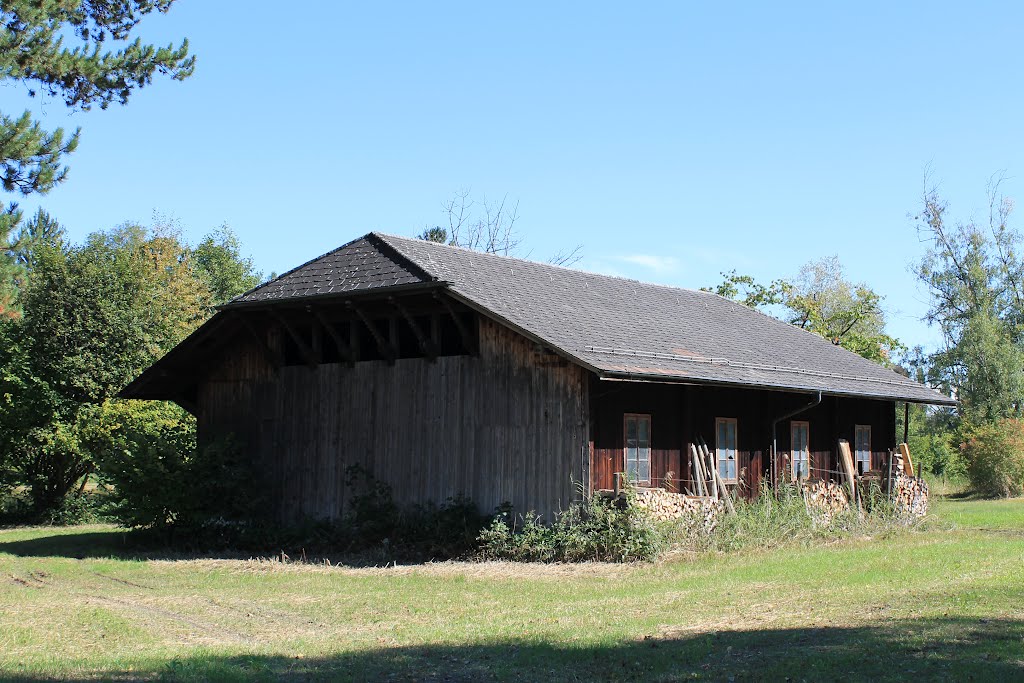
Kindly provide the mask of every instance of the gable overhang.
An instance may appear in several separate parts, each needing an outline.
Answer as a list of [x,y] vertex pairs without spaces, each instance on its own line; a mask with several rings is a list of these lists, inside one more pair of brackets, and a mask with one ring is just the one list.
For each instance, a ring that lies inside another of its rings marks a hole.
[[444,289],[448,287],[449,283],[440,281],[425,282],[391,286],[343,290],[336,292],[302,296],[288,297],[250,301],[230,302],[217,307],[217,311],[224,311],[291,308],[298,309],[309,308],[312,304],[317,303],[336,301],[344,301],[352,299],[371,300],[375,298],[386,298],[391,296],[425,292]]
[[171,400],[192,414],[196,413],[195,390],[207,363],[227,346],[237,334],[247,333],[245,315],[262,311],[308,310],[317,305],[350,301],[372,301],[397,296],[443,290],[448,284],[438,280],[413,284],[350,290],[313,296],[292,297],[249,302],[230,303],[218,307],[216,314],[164,355],[117,393],[117,398],[151,400]]

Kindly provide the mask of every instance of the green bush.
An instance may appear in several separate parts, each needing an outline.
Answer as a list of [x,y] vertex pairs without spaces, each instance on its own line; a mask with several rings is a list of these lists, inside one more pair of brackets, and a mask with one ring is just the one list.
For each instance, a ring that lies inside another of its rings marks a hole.
[[479,535],[479,556],[483,559],[550,562],[607,561],[653,560],[666,549],[673,525],[656,523],[645,511],[629,503],[630,495],[623,501],[597,496],[572,503],[568,509],[556,515],[552,523],[548,525],[533,512],[519,518],[509,509],[500,512]]
[[94,448],[102,481],[110,486],[110,513],[115,520],[127,527],[152,529],[197,528],[210,523],[220,524],[248,522],[259,517],[264,507],[263,488],[250,462],[231,439],[197,447],[194,420],[168,404],[123,401],[107,403],[95,424]]
[[1003,496],[1018,496],[1024,493],[1024,420],[1005,418],[992,422],[964,425],[962,431],[964,438],[961,449],[967,464],[967,474],[973,489],[984,495]]

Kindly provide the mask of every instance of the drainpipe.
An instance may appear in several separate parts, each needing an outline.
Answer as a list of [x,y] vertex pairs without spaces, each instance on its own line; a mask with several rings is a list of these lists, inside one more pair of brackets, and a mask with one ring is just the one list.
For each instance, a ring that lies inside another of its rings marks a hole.
[[773,477],[773,491],[777,488],[778,479],[777,462],[777,440],[776,429],[779,422],[789,419],[814,407],[820,404],[822,400],[822,392],[818,390],[816,399],[810,403],[787,413],[773,420],[771,424],[772,442],[771,454],[772,460],[771,470]]

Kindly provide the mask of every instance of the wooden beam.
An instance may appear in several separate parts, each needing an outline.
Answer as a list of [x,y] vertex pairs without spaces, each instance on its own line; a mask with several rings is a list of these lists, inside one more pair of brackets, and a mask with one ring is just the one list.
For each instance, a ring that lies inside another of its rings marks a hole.
[[372,322],[359,307],[358,307],[350,301],[346,303],[350,309],[354,311],[370,332],[374,339],[380,352],[389,362],[393,363],[397,356],[397,351],[383,336]]
[[909,402],[905,400],[904,405],[904,422],[903,439],[903,443],[908,443],[909,422],[910,418],[909,409]]
[[340,356],[350,365],[354,363],[355,359],[355,355],[350,345],[345,343],[341,336],[327,318],[319,311],[314,311],[314,315],[322,327],[328,334],[331,338]]
[[257,343],[261,351],[275,370],[279,369],[283,364],[280,354],[270,348],[265,338],[252,324],[246,315],[241,314],[236,316],[243,327],[247,330]]
[[[323,363],[323,328],[319,321],[314,319],[312,322],[311,346],[312,354],[317,364]],[[309,306],[306,311],[310,311]]]
[[467,353],[472,353],[473,349],[472,338],[464,323],[455,311],[448,300],[437,293],[433,294],[437,300],[441,302],[451,317],[459,332],[464,348]]
[[432,361],[438,356],[437,348],[431,339],[427,337],[424,332],[406,308],[397,300],[393,297],[389,297],[389,302],[398,310],[414,333],[421,351]]
[[430,333],[432,342],[439,353],[442,347],[440,324],[440,315],[435,312],[430,315],[431,325]]
[[269,313],[286,331],[295,343],[306,362],[309,367],[314,369],[318,364],[314,352],[302,337],[298,333],[287,319],[275,310],[271,309]]

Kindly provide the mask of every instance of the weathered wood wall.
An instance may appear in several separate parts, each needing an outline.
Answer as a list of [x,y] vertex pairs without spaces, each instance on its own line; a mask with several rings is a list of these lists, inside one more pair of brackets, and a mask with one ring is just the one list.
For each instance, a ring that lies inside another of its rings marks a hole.
[[[392,486],[396,502],[441,502],[456,494],[470,497],[484,513],[507,501],[521,511],[547,512],[566,507],[576,495],[572,481],[581,481],[586,466],[587,372],[535,347],[531,342],[494,322],[478,318],[479,354],[399,359],[392,364],[382,360],[272,368],[256,342],[243,338],[225,357],[225,363],[202,384],[199,399],[200,434],[206,440],[229,431],[236,433],[260,463],[279,513],[284,519],[337,517],[347,506],[345,475],[349,465],[360,465]],[[269,345],[280,344],[270,329]]]
[[[651,414],[652,452],[651,457],[652,485],[660,485],[663,478],[692,480],[692,468],[688,453],[690,444],[701,438],[714,450],[715,446],[715,419],[720,417],[737,419],[737,435],[739,487],[744,495],[755,495],[763,479],[770,481],[771,421],[812,401],[809,395],[750,389],[597,381],[591,382],[592,458],[589,481],[592,490],[614,487],[614,473],[624,470],[623,415],[627,413]],[[837,440],[843,438],[853,444],[855,424],[872,425],[872,468],[882,468],[887,451],[895,447],[895,411],[893,402],[825,396],[820,404],[791,419],[809,422],[812,477],[838,478]],[[776,433],[780,472],[789,475],[790,423],[788,419],[778,423]]]

